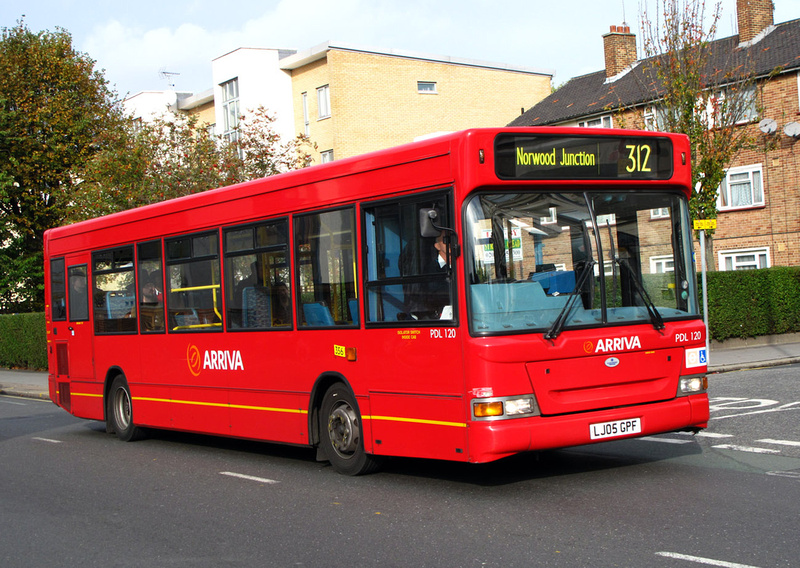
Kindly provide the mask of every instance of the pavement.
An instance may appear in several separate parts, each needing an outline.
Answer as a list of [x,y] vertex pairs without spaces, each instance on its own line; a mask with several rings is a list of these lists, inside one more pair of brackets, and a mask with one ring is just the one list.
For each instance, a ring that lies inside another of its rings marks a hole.
[[[795,363],[800,363],[800,334],[787,334],[776,336],[767,336],[743,340],[729,340],[723,343],[712,342],[709,357],[708,370],[710,374],[727,372],[739,370],[783,365]],[[0,369],[0,394],[49,400],[48,381],[48,372]]]

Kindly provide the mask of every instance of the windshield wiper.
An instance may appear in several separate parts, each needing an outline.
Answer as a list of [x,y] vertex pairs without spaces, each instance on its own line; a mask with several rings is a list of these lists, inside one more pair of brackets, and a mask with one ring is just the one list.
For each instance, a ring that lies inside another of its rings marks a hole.
[[556,339],[561,333],[574,304],[576,300],[581,295],[577,291],[582,290],[586,280],[593,270],[593,267],[597,264],[595,260],[590,260],[584,267],[570,296],[551,327],[545,334],[544,338],[550,340]]
[[634,272],[627,259],[616,257],[615,260],[617,264],[628,272],[630,279],[643,301],[650,317],[653,327],[657,330],[661,330],[665,328],[663,320],[654,303],[651,299]]

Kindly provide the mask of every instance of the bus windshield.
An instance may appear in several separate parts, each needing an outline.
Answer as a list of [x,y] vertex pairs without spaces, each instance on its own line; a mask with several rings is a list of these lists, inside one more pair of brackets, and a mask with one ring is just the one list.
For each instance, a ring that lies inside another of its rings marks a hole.
[[680,194],[668,192],[593,191],[568,193],[515,192],[477,194],[466,205],[465,243],[468,252],[470,323],[472,333],[477,335],[530,332],[544,333],[546,338],[555,339],[564,329],[647,323],[660,330],[666,320],[698,316],[698,303],[692,263],[692,245],[687,202]]

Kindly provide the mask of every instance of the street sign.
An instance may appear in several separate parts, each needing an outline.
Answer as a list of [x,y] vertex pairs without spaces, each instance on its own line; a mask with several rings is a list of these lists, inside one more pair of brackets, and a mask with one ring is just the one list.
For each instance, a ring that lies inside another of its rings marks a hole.
[[717,223],[716,219],[706,219],[702,220],[693,220],[693,226],[694,230],[715,230],[717,227]]

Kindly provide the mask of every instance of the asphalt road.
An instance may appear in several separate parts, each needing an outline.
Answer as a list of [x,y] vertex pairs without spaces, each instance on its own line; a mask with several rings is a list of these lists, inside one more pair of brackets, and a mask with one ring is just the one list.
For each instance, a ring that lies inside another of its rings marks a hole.
[[48,402],[0,396],[0,564],[5,568],[20,566],[438,566],[447,567],[514,566],[761,567],[797,566],[800,555],[800,431],[796,425],[800,409],[799,366],[711,375],[712,421],[703,435],[669,434],[648,439],[621,441],[517,457],[481,466],[417,460],[391,460],[380,473],[355,479],[339,475],[305,449],[165,432],[128,445],[105,433],[103,424],[76,419]]

